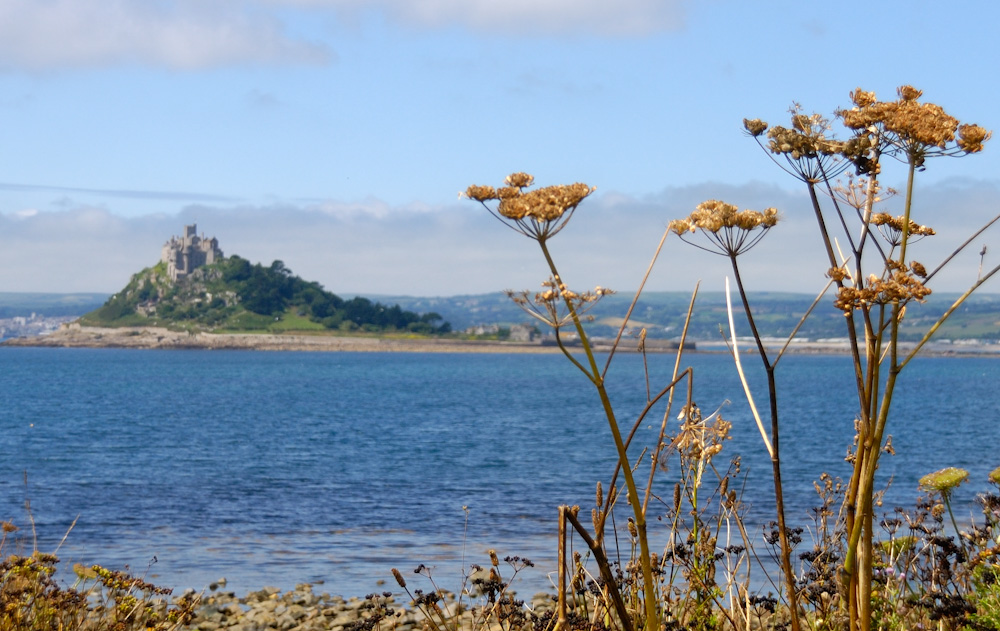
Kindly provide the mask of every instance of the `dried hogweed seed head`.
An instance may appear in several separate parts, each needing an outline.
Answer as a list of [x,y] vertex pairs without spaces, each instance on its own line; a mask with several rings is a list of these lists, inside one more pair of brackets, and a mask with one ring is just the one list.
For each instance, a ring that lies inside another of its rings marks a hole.
[[897,92],[901,100],[906,101],[915,101],[921,97],[923,93],[921,90],[909,85],[905,85],[898,88]]
[[743,122],[745,130],[753,137],[758,137],[764,133],[768,129],[768,124],[760,119],[748,119],[744,118]]
[[850,100],[858,107],[867,107],[873,105],[876,101],[876,96],[874,92],[864,91],[860,87],[850,93]]
[[967,470],[953,467],[949,467],[926,475],[919,479],[919,486],[926,491],[947,492],[963,483],[970,476]]
[[498,555],[494,549],[490,549],[488,552],[491,562],[494,567],[499,567],[499,562]]
[[975,153],[983,150],[983,144],[991,138],[992,133],[977,125],[971,124],[964,124],[959,126],[957,143],[960,149],[968,153]]
[[505,183],[512,187],[521,188],[525,188],[531,186],[534,180],[532,175],[522,172],[518,172],[510,175],[505,178]]
[[473,185],[468,187],[465,192],[465,196],[476,201],[482,202],[498,198],[497,197],[497,192],[492,186],[481,186]]
[[695,228],[689,221],[682,219],[680,220],[673,220],[669,222],[668,229],[678,235],[681,236],[691,232],[695,232]]
[[827,272],[826,276],[837,282],[841,281],[848,277],[847,271],[844,268],[838,267],[836,268],[830,268]]

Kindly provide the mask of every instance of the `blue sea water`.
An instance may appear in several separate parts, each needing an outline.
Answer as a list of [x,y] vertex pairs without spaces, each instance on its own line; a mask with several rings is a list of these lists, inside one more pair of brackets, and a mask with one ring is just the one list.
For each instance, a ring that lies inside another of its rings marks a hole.
[[[28,527],[27,500],[40,550],[58,549],[63,561],[129,568],[168,587],[201,589],[222,576],[239,593],[271,584],[286,589],[300,582],[323,581],[324,591],[356,596],[381,589],[393,566],[405,571],[426,563],[442,587],[458,588],[463,565],[486,562],[486,549],[532,558],[538,567],[521,579],[523,592],[546,588],[555,560],[556,509],[559,504],[578,504],[589,514],[597,480],[607,487],[615,460],[614,446],[594,391],[585,378],[560,355],[279,352],[0,348],[0,518]],[[898,456],[883,459],[882,480],[894,479],[886,503],[913,501],[919,476],[949,465],[969,468],[973,480],[958,498],[969,516],[974,492],[985,490],[985,474],[1000,464],[1000,360],[985,358],[920,358],[904,371],[889,429]],[[816,499],[812,483],[823,471],[848,477],[844,456],[853,435],[853,380],[846,356],[787,356],[779,367],[783,465],[790,521],[805,526]],[[728,401],[721,413],[733,423],[733,439],[720,458],[740,453],[748,476],[744,497],[755,529],[772,518],[769,464],[730,359],[726,355],[692,354],[695,400],[707,413]],[[619,354],[609,373],[609,388],[622,424],[630,425],[647,400],[642,358]],[[632,450],[636,454],[655,439],[664,410],[661,405],[639,426]],[[674,357],[662,354],[648,358],[653,392],[666,383]],[[760,407],[766,403],[763,376],[746,357]],[[667,470],[653,489],[669,498],[675,480]]]

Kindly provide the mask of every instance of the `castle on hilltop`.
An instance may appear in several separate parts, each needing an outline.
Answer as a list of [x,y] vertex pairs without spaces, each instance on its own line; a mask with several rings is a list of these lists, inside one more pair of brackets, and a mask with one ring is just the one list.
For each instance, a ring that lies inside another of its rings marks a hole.
[[167,264],[168,274],[173,281],[186,277],[199,267],[213,263],[224,258],[223,252],[219,249],[218,240],[214,237],[208,239],[197,236],[196,224],[184,226],[184,232],[182,237],[173,236],[162,246],[161,261]]

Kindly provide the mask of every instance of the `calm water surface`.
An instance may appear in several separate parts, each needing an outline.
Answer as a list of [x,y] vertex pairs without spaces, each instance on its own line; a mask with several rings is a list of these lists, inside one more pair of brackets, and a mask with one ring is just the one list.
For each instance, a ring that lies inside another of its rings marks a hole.
[[[324,581],[326,591],[357,596],[376,589],[392,567],[432,566],[442,586],[458,587],[463,561],[484,563],[486,549],[532,558],[540,568],[521,583],[524,591],[544,588],[554,563],[556,506],[566,503],[592,507],[595,482],[607,483],[616,457],[606,424],[587,381],[560,355],[389,354],[0,348],[0,517],[25,524],[25,500],[29,500],[41,549],[52,550],[76,518],[77,522],[58,554],[65,561],[129,567],[173,588],[201,588],[222,576],[239,592],[272,584],[287,589],[300,582]],[[974,474],[964,499],[983,489],[985,473],[1000,464],[1000,361],[994,359],[922,358],[904,372],[890,429],[898,456],[884,460],[883,479],[894,478],[890,501],[913,501],[918,476],[945,466],[964,466]],[[788,356],[779,368],[783,458],[791,521],[805,525],[815,498],[811,483],[823,470],[846,477],[850,473],[843,459],[852,435],[852,384],[847,357]],[[733,438],[723,454],[743,456],[751,523],[759,525],[771,519],[770,468],[730,360],[723,355],[689,355],[695,374],[695,399],[707,412],[730,400],[722,414],[734,422]],[[640,357],[622,354],[609,372],[611,394],[621,419],[635,418],[646,398]],[[665,383],[674,361],[671,356],[651,356],[652,387]],[[655,438],[663,411],[661,407],[640,428],[634,445],[649,445]],[[667,472],[656,489],[669,496],[674,482]],[[754,374],[761,404],[766,400],[762,375]]]

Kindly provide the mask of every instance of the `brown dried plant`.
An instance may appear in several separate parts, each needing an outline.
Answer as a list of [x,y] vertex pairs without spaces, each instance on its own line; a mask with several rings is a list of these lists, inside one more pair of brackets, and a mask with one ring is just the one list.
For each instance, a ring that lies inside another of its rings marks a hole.
[[[947,317],[1000,268],[979,272],[977,280],[925,334],[913,349],[903,352],[898,343],[899,330],[908,305],[922,301],[931,291],[928,283],[938,271],[988,227],[1000,219],[999,214],[931,271],[911,257],[907,247],[919,239],[934,236],[934,230],[912,219],[915,173],[926,169],[929,157],[964,156],[982,151],[992,134],[978,125],[962,123],[938,105],[921,101],[922,91],[902,85],[893,101],[879,101],[874,93],[859,88],[851,92],[852,107],[835,112],[850,135],[845,141],[833,138],[829,121],[817,115],[804,116],[797,105],[792,108],[792,127],[770,127],[759,119],[746,119],[743,126],[773,160],[806,184],[829,265],[828,275],[837,287],[835,305],[844,311],[857,384],[858,414],[853,451],[848,455],[854,469],[844,497],[846,524],[843,561],[840,572],[842,603],[850,629],[870,629],[872,616],[873,518],[874,478],[880,456],[889,446],[886,429],[897,377]],[[884,199],[880,179],[885,155],[902,162],[908,167],[903,214],[898,216],[874,209]],[[833,180],[852,165],[860,177],[839,185]],[[840,253],[841,238],[848,248],[846,256]],[[825,196],[833,211],[820,202]]]

